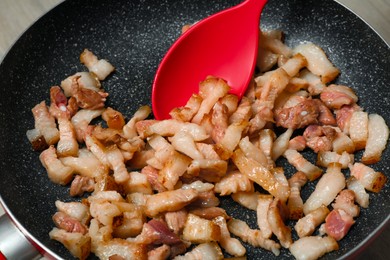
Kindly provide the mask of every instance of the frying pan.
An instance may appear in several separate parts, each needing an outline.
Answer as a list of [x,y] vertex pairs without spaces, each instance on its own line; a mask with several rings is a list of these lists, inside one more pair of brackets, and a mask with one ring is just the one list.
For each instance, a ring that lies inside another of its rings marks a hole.
[[[43,100],[49,101],[49,87],[59,84],[61,80],[76,72],[86,70],[77,60],[83,48],[88,48],[102,58],[108,59],[116,68],[116,72],[102,84],[110,95],[106,104],[120,111],[129,118],[140,105],[150,104],[151,85],[157,67],[164,54],[179,34],[182,25],[194,22],[227,7],[237,4],[240,0],[160,0],[119,0],[115,1],[95,0],[75,0],[64,2],[49,12],[24,33],[7,54],[0,67],[0,144],[1,180],[0,185],[1,201],[12,220],[37,245],[54,258],[73,258],[62,245],[49,239],[48,233],[53,226],[51,216],[56,212],[54,200],[70,201],[69,188],[56,185],[50,182],[38,159],[39,153],[33,151],[25,135],[26,131],[34,126],[31,109],[34,105]],[[282,29],[286,34],[286,42],[291,47],[305,41],[311,41],[321,46],[342,73],[335,82],[351,86],[360,98],[359,104],[370,113],[379,113],[390,123],[390,93],[387,88],[390,81],[390,48],[370,27],[348,10],[334,1],[296,0],[270,0],[261,17],[262,29]],[[322,259],[352,258],[389,223],[390,205],[390,191],[388,183],[379,194],[370,194],[370,209],[363,209],[359,217],[347,236],[339,242],[340,250],[325,255]],[[255,213],[243,210],[230,200],[222,199],[221,204],[232,216],[247,220],[251,226],[255,226]],[[274,259],[273,254],[264,250],[247,247],[248,259]],[[382,161],[373,166],[376,170],[386,172],[390,167],[388,147],[384,152]],[[302,196],[306,199],[315,186],[315,182],[310,184]],[[292,258],[287,249],[282,251],[279,259]],[[286,176],[290,176],[294,170],[286,165]],[[286,164],[282,159],[279,164]]]

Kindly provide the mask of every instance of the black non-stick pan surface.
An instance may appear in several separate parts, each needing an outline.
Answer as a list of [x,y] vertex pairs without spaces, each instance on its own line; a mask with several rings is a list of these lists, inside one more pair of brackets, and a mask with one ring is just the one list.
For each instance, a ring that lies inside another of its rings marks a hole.
[[[44,16],[22,35],[5,57],[0,68],[0,163],[1,171],[0,194],[11,215],[39,242],[66,260],[72,257],[62,245],[49,239],[48,233],[53,227],[51,217],[55,210],[54,200],[69,201],[69,187],[61,187],[50,182],[38,158],[39,153],[33,151],[25,135],[26,131],[34,126],[31,108],[42,100],[49,101],[49,88],[75,72],[87,70],[79,63],[79,55],[84,48],[90,49],[100,57],[109,60],[116,68],[116,72],[105,81],[103,86],[110,95],[106,104],[131,117],[138,107],[150,103],[152,81],[159,62],[169,47],[180,34],[182,25],[194,22],[225,8],[241,2],[234,0],[163,0],[159,1],[151,0],[75,0],[62,3]],[[390,49],[370,27],[344,7],[333,1],[297,0],[270,0],[261,17],[262,29],[282,29],[286,34],[286,43],[292,47],[302,42],[311,41],[323,47],[330,59],[342,72],[336,82],[353,87],[360,99],[359,104],[370,113],[379,113],[390,123]],[[390,210],[390,188],[388,183],[379,194],[370,194],[370,207],[363,210],[347,236],[339,242],[340,250],[325,255],[322,259],[331,259],[349,257],[389,221]],[[255,213],[243,210],[231,201],[222,200],[222,204],[233,216],[248,221],[253,228],[256,222]],[[264,250],[247,247],[247,259],[274,259],[274,255]],[[390,166],[388,147],[380,163],[373,166],[376,170],[388,173]],[[293,258],[287,250],[283,250],[279,259]],[[292,174],[292,168],[287,168],[286,173],[288,177]],[[313,190],[314,183],[306,190]],[[304,193],[302,197],[307,198],[308,193]]]

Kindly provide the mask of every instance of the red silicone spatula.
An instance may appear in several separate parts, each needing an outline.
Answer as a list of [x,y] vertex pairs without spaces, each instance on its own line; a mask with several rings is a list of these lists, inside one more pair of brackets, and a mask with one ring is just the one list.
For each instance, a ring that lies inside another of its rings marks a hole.
[[168,51],[159,66],[154,81],[152,91],[152,102],[153,112],[156,119],[164,119],[169,118],[169,113],[173,108],[185,105],[191,95],[198,92],[200,83],[209,75],[222,78],[232,87],[230,92],[242,97],[251,79],[255,67],[258,45],[260,13],[268,0],[247,0],[238,5],[215,14],[193,25],[190,29],[180,36]]

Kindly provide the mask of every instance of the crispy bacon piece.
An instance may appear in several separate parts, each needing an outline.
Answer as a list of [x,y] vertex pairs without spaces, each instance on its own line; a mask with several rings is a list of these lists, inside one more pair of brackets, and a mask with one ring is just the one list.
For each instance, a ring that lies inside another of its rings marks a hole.
[[206,139],[209,137],[207,133],[204,128],[199,125],[194,123],[184,122],[179,121],[174,119],[169,119],[161,121],[156,121],[147,126],[147,128],[144,134],[148,136],[155,134],[163,136],[172,136],[178,132],[183,131],[188,133],[192,136],[195,141],[201,141]]
[[80,56],[80,60],[89,70],[89,71],[94,73],[99,79],[100,80],[104,80],[108,75],[112,73],[115,69],[107,60],[103,59],[98,59],[97,56],[87,49],[84,49]]
[[319,126],[320,125],[309,125],[304,131],[303,136],[305,137],[306,141],[306,145],[309,147],[316,153],[327,151],[331,151],[333,147],[333,140],[336,136],[336,132],[337,131],[332,128]]
[[357,111],[361,111],[361,109],[358,105],[355,104],[351,105],[345,105],[340,108],[341,109],[335,110],[337,126],[345,133],[348,134],[350,129],[350,120],[352,116],[353,113]]
[[320,94],[325,87],[325,85],[326,84],[322,83],[321,78],[320,76],[314,74],[307,69],[302,69],[299,74],[299,78],[305,81],[308,85],[307,89],[312,96],[315,96]]
[[84,235],[88,232],[88,228],[76,219],[70,216],[63,212],[57,212],[52,216],[53,221],[57,227],[71,233],[80,233]]
[[154,243],[163,244],[169,244],[167,245],[179,243],[181,242],[181,240],[175,233],[171,231],[165,222],[160,220],[154,219],[153,219],[146,223],[148,224],[145,225],[150,225],[158,234],[159,238],[156,242],[155,240]]
[[231,195],[232,199],[241,205],[247,208],[253,210],[257,210],[258,200],[260,193],[258,192],[237,192],[232,194]]
[[191,207],[199,207],[201,208],[214,207],[218,206],[220,203],[219,199],[212,190],[207,191],[199,192],[198,198],[191,203]]
[[326,206],[322,205],[320,207],[312,211],[303,217],[298,220],[294,227],[297,232],[298,236],[301,238],[306,236],[310,236],[315,230],[316,227],[323,223],[326,217],[329,213],[329,209]]
[[261,231],[263,236],[266,238],[270,238],[272,234],[272,230],[270,224],[268,220],[268,213],[269,207],[273,200],[273,199],[272,195],[267,195],[259,194],[258,197],[256,212],[257,218],[257,222],[258,226]]
[[226,219],[227,219],[231,218],[229,217],[224,209],[219,207],[208,207],[204,208],[196,208],[192,209],[189,211],[190,213],[205,219],[211,220],[217,217],[221,217],[220,216]]
[[45,150],[40,154],[39,158],[42,164],[45,168],[47,172],[49,179],[53,182],[58,184],[65,185],[69,183],[72,179],[73,175],[73,169],[70,167],[66,166],[59,160],[57,156],[55,147],[52,145],[47,149]]
[[350,165],[354,163],[354,154],[349,154],[348,152],[344,151],[340,154],[336,152],[328,151],[320,151],[317,155],[317,159],[316,163],[318,166],[327,167],[332,163],[337,163],[341,164],[342,169],[346,169]]
[[228,254],[235,256],[241,256],[245,255],[246,251],[246,250],[239,240],[236,238],[232,238],[230,235],[225,218],[221,216],[217,217],[213,220],[219,227],[221,232],[221,237],[219,241],[220,246],[225,249]]
[[177,189],[179,190],[167,191],[155,194],[150,196],[146,199],[145,212],[148,216],[155,216],[160,213],[170,211],[176,211],[181,209],[185,206],[189,204],[197,198],[199,193],[194,189],[189,189],[185,190],[181,189]]
[[182,209],[177,211],[171,212],[166,212],[164,215],[164,217],[165,221],[169,228],[171,230],[175,233],[178,234],[182,231],[185,225],[185,223],[187,219],[188,213],[185,209]]
[[256,64],[260,71],[261,72],[269,71],[277,62],[278,58],[279,55],[272,52],[271,51],[264,48],[260,47],[258,51],[257,60]]
[[310,99],[306,99],[295,106],[286,108],[278,109],[275,112],[275,120],[277,126],[281,126],[285,128],[299,129],[311,124],[315,124],[318,122],[318,118],[320,111],[316,101]]
[[91,239],[89,235],[88,234],[84,235],[82,233],[74,232],[67,232],[66,230],[55,228],[53,228],[49,233],[50,238],[60,242],[61,243],[66,247],[73,256],[83,260],[87,258],[91,251]]
[[102,115],[104,109],[93,110],[89,109],[80,109],[71,119],[71,121],[73,125],[76,132],[78,142],[81,143],[83,142],[86,134],[87,134],[88,130],[88,126],[91,122],[94,119]]
[[272,110],[274,107],[277,96],[285,89],[288,84],[290,77],[284,69],[280,68],[272,71],[261,89],[261,92],[259,100],[259,106],[258,110],[256,114],[260,114],[260,117],[266,121],[273,121],[272,114]]
[[[148,252],[148,260],[161,260],[168,259],[171,253],[170,246],[164,244],[160,246],[149,251]],[[110,260],[112,260],[111,258]]]
[[217,101],[222,97],[226,95],[230,88],[224,80],[222,79],[209,76],[205,80],[200,83],[199,88],[199,94],[202,98],[202,102],[197,112],[192,119],[192,122],[199,124],[203,118],[205,114],[208,114]]
[[132,139],[138,136],[136,125],[139,122],[146,119],[149,115],[151,112],[151,108],[148,106],[141,106],[134,114],[132,118],[123,126],[123,136],[128,139]]
[[137,205],[131,203],[123,202],[113,202],[123,214],[114,218],[112,236],[125,239],[131,237],[137,236],[142,230],[144,224],[146,220],[141,207]]
[[203,155],[197,149],[195,141],[189,133],[183,131],[179,131],[171,138],[170,139],[171,143],[176,150],[183,153],[193,159],[204,159]]
[[284,203],[282,202],[277,198],[275,198],[270,204],[269,206],[267,219],[272,231],[276,236],[283,247],[287,248],[291,245],[293,241],[292,242],[291,228],[287,226],[286,226],[284,222],[288,215],[288,209]]
[[379,161],[388,141],[389,137],[389,129],[383,117],[377,114],[370,114],[368,121],[368,137],[362,159],[362,162],[366,164],[371,164],[375,163]]
[[211,113],[211,122],[213,125],[211,136],[215,143],[218,143],[223,137],[228,126],[228,118],[229,120],[228,110],[227,106],[221,103],[222,102],[217,102],[214,106]]
[[336,198],[334,203],[332,203],[333,210],[334,209],[341,209],[343,210],[351,216],[353,217],[357,217],[358,216],[360,212],[360,208],[354,203],[355,201],[355,194],[353,190],[345,189],[340,192]]
[[307,178],[311,181],[316,179],[320,177],[322,173],[322,169],[314,165],[306,159],[298,151],[290,149],[287,149],[284,154],[284,156],[288,161],[290,164],[294,166],[297,170],[302,172],[306,174]]
[[274,167],[275,163],[272,159],[272,151],[273,143],[276,138],[276,134],[270,129],[264,129],[259,132],[259,146],[260,150],[264,153],[266,157],[268,162],[266,166],[269,168],[270,167]]
[[201,143],[196,143],[197,150],[200,152],[205,159],[219,160],[220,158],[219,156],[214,149],[214,145],[213,144]]
[[73,168],[76,173],[80,175],[85,177],[96,178],[101,177],[104,175],[108,174],[108,167],[105,167],[96,157],[92,152],[85,148],[80,148],[77,157],[72,156],[64,157],[60,158],[61,162],[66,166]]
[[350,167],[351,173],[351,175],[355,177],[364,187],[366,189],[373,192],[379,192],[384,186],[387,180],[387,178],[383,173],[375,171],[374,169],[370,167],[365,165],[362,163],[357,162]]
[[148,139],[148,145],[155,150],[154,157],[147,161],[148,164],[156,168],[157,169],[162,169],[164,165],[169,159],[171,157],[172,157],[175,151],[174,147],[169,143],[166,139],[159,135],[154,135]]
[[348,232],[350,228],[355,222],[351,216],[342,209],[333,209],[328,215],[325,220],[325,229],[327,234],[332,237],[336,240],[338,241],[342,239]]
[[71,89],[71,93],[72,97],[76,100],[77,104],[80,108],[91,109],[98,109],[104,107],[104,103],[106,100],[107,95],[108,97],[108,93],[101,91],[102,90],[97,91],[88,88],[84,88],[80,85],[78,80],[81,76],[76,76],[72,78]]
[[164,186],[158,179],[158,170],[152,167],[152,166],[146,165],[148,166],[143,167],[141,171],[141,173],[146,175],[149,183],[150,183],[153,189],[159,192],[163,192],[167,190]]
[[268,159],[264,152],[256,145],[250,141],[249,137],[247,136],[240,140],[239,145],[240,149],[244,152],[245,156],[246,156],[255,160],[261,164],[265,166],[268,166]]
[[201,193],[204,192],[208,192],[213,190],[214,186],[212,183],[207,182],[203,182],[199,180],[197,180],[192,182],[187,184],[187,183],[182,185],[181,188],[184,189],[195,189],[199,192]]
[[366,191],[364,187],[360,181],[353,176],[352,176],[347,179],[347,188],[353,191],[355,196],[355,200],[361,207],[366,208],[368,207],[369,203],[369,195]]
[[234,171],[229,173],[225,176],[218,182],[215,185],[214,191],[222,196],[223,196],[242,191],[247,192],[253,192],[254,188],[253,184],[247,176],[243,174],[238,171]]
[[350,124],[349,133],[350,137],[354,144],[356,150],[360,150],[365,148],[368,137],[368,114],[367,112],[359,111],[354,111],[350,119]]
[[290,57],[292,54],[292,50],[286,45],[282,42],[282,35],[281,31],[278,31],[275,30],[271,31],[261,31],[259,38],[260,48],[268,49],[274,53],[279,54],[286,57]]
[[77,112],[78,108],[77,104],[74,103],[75,99],[74,98],[70,99],[69,98],[69,103],[68,105],[68,100],[64,93],[62,91],[59,86],[54,86],[50,88],[50,98],[51,102],[49,110],[51,115],[58,119],[59,118],[61,117],[69,119]]
[[244,96],[241,100],[236,110],[234,110],[234,111],[229,118],[229,124],[235,124],[233,123],[241,124],[249,121],[251,116],[252,116],[251,102],[250,99]]
[[293,51],[293,53],[299,53],[303,55],[307,61],[307,67],[310,71],[316,75],[321,77],[322,83],[326,83],[331,81],[339,75],[340,71],[330,62],[325,53],[320,47],[312,43],[302,44],[297,46]]
[[242,138],[242,134],[247,125],[248,124],[245,123],[241,124],[232,124],[226,129],[225,134],[218,144],[216,144],[215,149],[221,159],[226,160],[232,156],[234,150],[237,146]]
[[135,193],[152,194],[153,192],[152,186],[148,180],[148,177],[144,174],[141,173],[137,171],[130,171],[129,174],[129,179],[125,182],[120,184],[122,185],[123,191],[127,194],[131,193]]
[[38,129],[30,129],[26,131],[26,135],[28,139],[31,144],[34,151],[42,151],[48,148],[48,145],[44,137]]
[[89,207],[85,204],[80,202],[64,202],[57,200],[55,203],[58,212],[62,212],[74,219],[75,219],[81,222],[82,224],[87,225],[90,219]]
[[186,122],[190,122],[195,114],[197,113],[203,100],[202,97],[197,94],[193,94],[187,102],[185,106],[177,108],[175,108],[169,113],[172,118],[181,121]]
[[307,237],[303,237],[299,239],[292,244],[289,249],[292,255],[297,259],[302,260],[317,259],[329,252],[340,249],[339,248],[337,241],[333,238],[329,236],[323,236],[325,237],[317,236],[309,236]]
[[69,156],[77,156],[79,148],[79,145],[77,141],[76,133],[74,127],[69,119],[65,117],[62,116],[58,118],[58,122],[60,137],[60,139],[57,144],[57,153],[60,157]]
[[108,106],[102,114],[102,119],[106,121],[108,127],[113,129],[120,130],[123,128],[125,124],[125,120],[122,114],[118,111]]
[[290,77],[292,77],[296,76],[301,69],[307,65],[307,62],[305,57],[299,53],[298,53],[294,55],[284,63],[281,67],[281,68],[285,70]]
[[78,72],[68,77],[61,82],[61,87],[63,90],[66,97],[71,97],[73,93],[72,83],[74,78],[77,78],[78,84],[83,88],[89,89],[93,90],[97,92],[101,90],[101,85],[100,81],[94,72]]
[[235,165],[237,166],[241,173],[245,174],[249,179],[255,182],[261,186],[266,190],[276,197],[281,199],[282,201],[286,201],[289,194],[289,190],[287,190],[281,185],[279,183],[273,174],[265,167],[256,161],[252,159],[245,156],[241,149],[237,149],[233,154],[232,159]]
[[341,171],[341,165],[337,163],[329,165],[325,174],[321,178],[318,182],[315,189],[311,194],[304,204],[304,208],[303,208],[305,215],[309,214],[312,211],[318,208],[322,205],[328,206],[335,198],[340,191],[344,188],[346,184],[344,175]]
[[114,173],[113,175],[117,183],[123,183],[129,180],[130,177],[125,164],[124,162],[124,158],[121,152],[116,145],[111,145],[104,150],[104,153],[107,159],[109,166],[113,171]]
[[289,146],[289,141],[293,133],[293,129],[290,128],[285,131],[285,132],[278,136],[276,140],[273,142],[272,153],[272,160],[275,161],[281,156],[282,156]]
[[[115,218],[120,216],[123,214],[122,213],[119,207],[113,203],[114,201],[123,200],[117,192],[113,193],[118,197],[119,195],[119,198],[101,198],[100,195],[104,192],[100,191],[97,195],[88,197],[88,201],[90,202],[90,210],[91,216],[97,220],[101,223],[106,226],[110,226],[112,227]],[[105,193],[107,194],[107,190]]]
[[159,172],[158,181],[163,184],[162,185],[169,190],[173,190],[180,177],[185,173],[191,162],[190,158],[176,151],[173,152],[173,153],[164,164],[162,169]]
[[264,237],[261,230],[255,229],[250,229],[246,222],[241,220],[232,218],[227,223],[229,231],[236,236],[242,239],[243,241],[248,243],[255,247],[260,247],[273,252],[277,257],[280,253],[280,245],[274,241],[270,239]]
[[81,196],[85,193],[83,192],[91,192],[94,190],[95,186],[95,182],[92,178],[88,177],[84,177],[79,175],[76,175],[71,184],[70,191],[70,195],[73,196]]
[[301,135],[297,136],[295,136],[295,137],[289,140],[288,150],[289,149],[290,149],[298,151],[303,151],[306,147],[306,142],[305,138]]
[[350,153],[354,153],[355,151],[355,146],[353,142],[348,135],[340,131],[340,129],[336,128],[336,135],[334,139],[333,140],[332,147],[333,145],[333,151],[338,153],[341,154],[344,152]]
[[181,256],[179,256],[175,257],[175,260],[192,260],[205,259],[209,258],[211,259],[220,260],[224,259],[224,256],[221,249],[218,244],[219,243],[213,242],[209,242],[207,243],[202,243],[197,246],[189,252]]
[[303,172],[297,171],[288,181],[290,188],[290,197],[289,195],[287,206],[289,210],[289,219],[296,220],[297,220],[303,217],[303,201],[300,194],[301,188],[306,184],[308,180],[306,176]]
[[126,259],[134,259],[147,260],[147,249],[145,245],[139,243],[135,243],[122,239],[114,238],[108,241],[99,244],[93,252],[99,259],[115,259],[119,260]]
[[334,109],[340,109],[342,106],[347,105],[352,105],[356,103],[357,103],[358,99],[356,95],[353,90],[349,87],[342,85],[338,85],[332,84],[327,87],[321,92],[320,98],[324,103],[327,107]]
[[213,221],[201,218],[197,216],[190,213],[187,218],[183,231],[183,239],[189,241],[193,243],[205,243],[209,242],[218,241],[221,239],[221,232],[219,226]]
[[52,145],[57,143],[60,137],[55,121],[55,118],[50,114],[45,102],[46,101],[42,101],[42,102],[38,104],[32,109],[32,113],[35,121],[35,127],[44,138],[46,143],[49,145]]

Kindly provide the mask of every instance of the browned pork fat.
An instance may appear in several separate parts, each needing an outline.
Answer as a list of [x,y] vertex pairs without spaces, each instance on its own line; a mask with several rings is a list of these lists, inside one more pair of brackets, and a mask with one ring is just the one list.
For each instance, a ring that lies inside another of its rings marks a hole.
[[185,254],[176,257],[175,260],[192,260],[205,259],[209,258],[211,259],[220,260],[224,259],[224,257],[221,249],[218,244],[219,243],[213,242],[210,242],[206,243],[202,243],[198,245],[193,249]]
[[228,228],[231,233],[241,238],[243,241],[248,243],[255,247],[260,247],[273,252],[277,257],[280,253],[280,245],[274,241],[263,236],[261,230],[256,229],[252,229],[248,226],[246,222],[238,219],[232,219],[228,221]]
[[[50,114],[45,102],[46,101],[42,101],[42,102],[38,104],[32,109],[32,113],[35,121],[35,128],[39,133],[38,137],[42,135],[45,141],[47,145],[53,145],[57,143],[60,137],[55,120],[55,118]],[[29,138],[30,142],[35,140],[32,140]]]
[[335,239],[329,236],[323,236],[325,237],[317,236],[306,236],[308,237],[303,237],[294,242],[289,248],[291,253],[296,259],[301,260],[318,259],[326,253],[339,249],[339,245]]
[[342,106],[347,105],[351,105],[355,104],[358,100],[357,96],[351,88],[346,86],[340,85],[331,84],[323,90],[320,96],[321,100],[325,103],[324,104],[330,108],[335,109],[340,109]]
[[353,190],[345,189],[340,192],[336,198],[334,203],[332,203],[333,210],[334,209],[341,209],[343,210],[351,216],[353,217],[357,217],[360,213],[360,209],[358,205],[355,205],[355,193]]
[[52,218],[57,227],[64,230],[68,232],[76,233],[80,233],[84,235],[88,232],[88,228],[83,224],[76,219],[70,216],[63,212],[58,212],[54,214]]
[[294,48],[293,53],[298,53],[302,54],[305,58],[307,62],[307,69],[313,73],[321,78],[322,83],[327,83],[333,80],[339,75],[340,71],[330,62],[325,53],[320,47],[312,43],[308,43],[302,44]]
[[181,209],[185,206],[189,204],[197,198],[199,193],[194,189],[188,189],[186,190],[180,189],[177,190],[167,191],[155,194],[148,197],[146,202],[145,209],[145,213],[149,216],[155,216],[160,213],[168,211],[176,211]]
[[272,231],[276,236],[283,247],[288,248],[293,243],[292,238],[291,232],[291,228],[287,226],[284,222],[285,220],[288,216],[288,209],[284,203],[279,200],[280,199],[275,198],[271,203],[268,210],[268,222],[270,226]]
[[299,171],[298,170],[288,181],[288,182],[290,186],[290,197],[289,195],[287,206],[289,210],[289,219],[296,220],[297,220],[303,217],[303,201],[300,194],[301,188],[307,183],[308,179],[304,173]]
[[370,191],[374,192],[378,192],[382,189],[385,184],[387,180],[387,178],[383,173],[375,171],[374,169],[370,167],[365,165],[362,163],[356,162],[356,163],[350,166],[351,174],[353,176],[364,186],[364,188]]
[[301,238],[306,236],[310,236],[315,230],[315,228],[321,224],[329,213],[329,209],[326,206],[322,205],[320,207],[312,211],[297,221],[297,222],[294,227],[297,232],[298,236]]
[[367,139],[364,154],[363,152],[362,162],[366,164],[371,164],[375,163],[379,161],[388,141],[389,137],[389,129],[383,117],[377,114],[370,114],[368,120],[368,137]]
[[60,242],[69,250],[71,254],[79,259],[83,260],[87,258],[91,251],[91,239],[89,235],[83,235],[82,233],[74,232],[67,232],[67,231],[63,229],[53,228],[50,232],[49,234],[50,238],[56,240]]
[[275,118],[277,126],[281,126],[285,128],[290,128],[295,129],[302,128],[308,125],[317,123],[320,112],[319,108],[314,100],[308,99],[303,101],[292,107],[277,109],[275,113]]
[[311,194],[304,204],[304,213],[307,214],[323,205],[328,206],[335,198],[340,191],[345,187],[346,183],[344,175],[341,171],[341,165],[337,163],[330,165],[325,173],[318,182],[315,189]]

